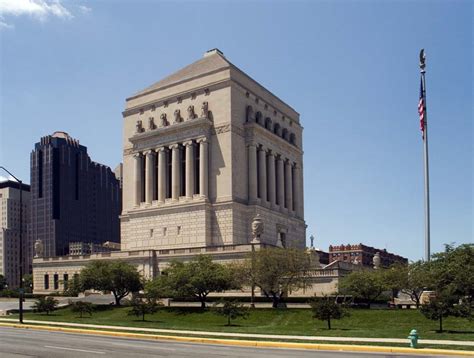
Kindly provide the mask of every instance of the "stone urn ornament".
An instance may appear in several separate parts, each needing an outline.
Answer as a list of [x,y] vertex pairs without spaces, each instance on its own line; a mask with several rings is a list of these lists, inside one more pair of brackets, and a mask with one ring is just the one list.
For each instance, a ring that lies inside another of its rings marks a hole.
[[44,248],[42,240],[38,239],[37,239],[34,244],[35,258],[43,257],[43,252]]
[[380,268],[381,260],[380,253],[378,252],[377,251],[373,258],[373,267],[374,269],[378,269]]
[[257,214],[253,220],[252,223],[252,232],[253,238],[252,242],[260,242],[260,238],[264,231],[264,224],[260,214]]

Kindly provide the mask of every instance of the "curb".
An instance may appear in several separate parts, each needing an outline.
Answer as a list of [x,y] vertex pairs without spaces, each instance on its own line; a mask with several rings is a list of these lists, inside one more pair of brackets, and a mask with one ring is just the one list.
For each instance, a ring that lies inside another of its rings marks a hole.
[[240,340],[209,338],[189,337],[162,335],[155,335],[139,333],[133,333],[98,330],[91,330],[72,328],[10,323],[5,323],[1,322],[0,327],[8,327],[39,330],[81,334],[110,336],[135,339],[159,340],[163,340],[187,343],[214,344],[248,347],[277,348],[318,350],[331,351],[363,352],[372,353],[400,353],[405,354],[428,355],[470,356],[474,356],[474,352],[458,350],[432,349],[418,349],[398,347],[372,346],[333,344],[301,343],[291,342],[262,341]]

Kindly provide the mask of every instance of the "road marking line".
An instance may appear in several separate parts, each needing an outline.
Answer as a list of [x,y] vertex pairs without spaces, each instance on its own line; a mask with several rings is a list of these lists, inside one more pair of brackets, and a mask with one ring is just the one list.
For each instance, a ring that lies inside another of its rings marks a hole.
[[141,349],[155,349],[159,350],[176,351],[176,349],[163,347],[159,346],[155,346],[151,345],[145,346],[141,344],[139,345],[133,345],[129,343],[124,344],[120,343],[112,342],[107,342],[107,344],[119,346],[133,347],[132,346],[138,347]]
[[64,350],[75,351],[87,353],[104,354],[106,354],[106,352],[99,351],[87,350],[77,349],[65,347],[51,346],[43,346],[46,348],[60,349]]

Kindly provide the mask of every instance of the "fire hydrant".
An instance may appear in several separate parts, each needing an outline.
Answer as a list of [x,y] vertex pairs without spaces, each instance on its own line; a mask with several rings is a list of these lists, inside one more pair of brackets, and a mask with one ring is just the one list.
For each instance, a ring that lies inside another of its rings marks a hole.
[[414,329],[409,333],[408,339],[410,339],[410,347],[413,348],[417,348],[419,336],[417,331],[418,330]]

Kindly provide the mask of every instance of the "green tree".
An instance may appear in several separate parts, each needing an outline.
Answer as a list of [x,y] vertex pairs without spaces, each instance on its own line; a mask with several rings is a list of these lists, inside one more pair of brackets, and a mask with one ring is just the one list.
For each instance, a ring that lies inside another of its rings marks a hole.
[[284,298],[290,291],[304,287],[308,279],[307,273],[311,268],[311,263],[309,255],[303,250],[294,249],[266,248],[251,253],[249,257],[241,267],[240,275],[244,278],[244,282],[249,285],[253,284],[259,288],[265,296],[272,299],[272,308],[285,307]]
[[222,299],[214,304],[214,312],[219,315],[225,316],[227,319],[227,326],[231,326],[231,320],[234,320],[240,317],[245,319],[249,316],[248,308],[234,300],[228,300]]
[[451,316],[459,317],[463,315],[463,311],[461,307],[456,306],[456,301],[455,297],[449,294],[442,294],[438,293],[438,295],[430,298],[428,302],[421,305],[420,312],[427,318],[433,320],[438,320],[439,324],[439,332],[442,333],[443,331],[443,318]]
[[72,297],[77,297],[83,290],[80,277],[79,275],[75,276],[74,275],[73,278],[68,281],[67,288],[65,288],[63,292],[65,296]]
[[80,314],[80,318],[83,318],[83,314],[89,314],[91,317],[93,312],[93,307],[92,303],[88,302],[79,301],[73,302],[70,301],[70,307],[72,312]]
[[311,310],[312,308],[313,318],[323,321],[326,321],[329,331],[331,328],[331,319],[340,319],[344,317],[349,316],[349,312],[342,306],[336,303],[334,297],[324,296],[320,298],[314,297],[310,302]]
[[367,303],[370,309],[371,303],[381,295],[388,288],[385,284],[383,274],[384,276],[383,268],[378,270],[362,270],[353,272],[341,279],[339,286],[340,292],[357,298],[362,299]]
[[32,307],[35,313],[36,312],[40,312],[38,313],[44,312],[48,315],[57,308],[58,304],[58,301],[52,297],[47,297],[43,296],[38,298],[35,302]]
[[4,276],[0,274],[0,291],[4,290],[7,286],[7,284],[6,280]]
[[31,274],[25,274],[23,277],[23,286],[26,294],[27,293],[32,293],[33,285],[33,275]]
[[421,261],[418,261],[407,264],[409,265],[397,263],[382,271],[381,275],[386,289],[390,289],[392,292],[392,299],[399,291],[409,296],[411,300],[415,303],[417,308],[419,307],[421,295],[426,288],[430,285],[431,279],[431,275],[425,262]]
[[121,300],[130,293],[138,292],[142,287],[142,282],[139,274],[135,266],[119,260],[113,261],[93,261],[87,264],[81,272],[80,275],[80,283],[83,290],[92,289],[104,292],[112,292],[114,296],[116,305],[120,306]]
[[128,313],[128,315],[134,315],[138,317],[142,316],[142,321],[145,321],[145,315],[147,314],[151,314],[155,313],[162,304],[153,300],[142,300],[142,299],[138,297],[134,297],[131,302],[131,309]]
[[173,297],[193,297],[198,299],[201,303],[202,308],[206,308],[206,301],[207,297],[210,292],[220,292],[231,289],[237,289],[232,270],[227,266],[213,262],[211,257],[206,255],[199,255],[189,262],[185,263],[176,261],[172,262],[170,266],[165,272],[166,278],[159,278],[166,284],[167,288]]
[[167,275],[163,274],[156,277],[152,280],[147,281],[144,285],[144,291],[145,297],[149,300],[154,300],[156,301],[160,299],[165,298],[173,297],[174,295],[172,288]]
[[421,306],[421,313],[429,319],[435,320],[439,320],[439,331],[443,332],[443,318],[450,316],[461,317],[473,320],[473,312],[472,307],[474,291],[474,244],[464,244],[457,247],[453,245],[447,245],[444,252],[433,254],[430,262],[425,263],[429,274],[429,289],[434,291],[433,297],[430,297],[429,301]]
[[466,300],[472,304],[474,295],[474,244],[464,244],[457,247],[453,245],[446,245],[444,252],[434,254],[428,265],[430,272],[432,289],[438,292],[447,291],[461,299]]

